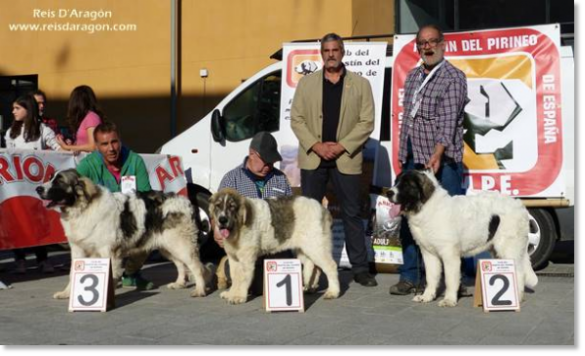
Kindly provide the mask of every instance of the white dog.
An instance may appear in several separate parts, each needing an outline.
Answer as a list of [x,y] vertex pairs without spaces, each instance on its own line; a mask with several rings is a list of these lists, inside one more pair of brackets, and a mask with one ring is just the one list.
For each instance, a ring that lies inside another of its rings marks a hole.
[[432,172],[411,170],[399,175],[395,186],[388,191],[387,195],[391,202],[401,205],[402,212],[408,219],[409,226],[415,241],[420,246],[426,270],[427,285],[423,294],[415,296],[413,300],[417,302],[430,302],[435,299],[441,276],[441,264],[445,265],[445,298],[439,302],[439,306],[456,306],[460,277],[460,257],[465,256],[472,256],[487,250],[492,250],[498,258],[515,260],[517,275],[517,290],[522,301],[525,285],[531,288],[535,287],[538,281],[533,269],[527,252],[529,225],[529,215],[522,202],[495,192],[481,192],[477,195],[469,196],[450,196],[439,184]]
[[318,278],[312,278],[316,266],[322,269],[328,280],[328,289],[323,297],[329,299],[338,298],[340,291],[336,264],[332,257],[332,235],[331,228],[332,218],[328,211],[315,200],[299,196],[290,197],[272,198],[266,200],[246,198],[233,189],[226,188],[210,197],[210,214],[220,234],[225,238],[224,246],[229,260],[233,286],[227,291],[222,292],[220,296],[232,304],[246,303],[249,288],[252,281],[255,264],[258,257],[286,250],[295,250],[303,265],[303,276],[306,290],[316,289]]
[[[177,281],[167,286],[173,289],[186,287],[187,267],[194,277],[196,285],[191,297],[206,296],[204,274],[208,273],[200,262],[197,241],[197,228],[194,221],[192,204],[185,197],[159,192],[138,193],[132,194],[112,193],[105,188],[94,184],[90,179],[80,176],[73,168],[57,174],[51,182],[37,188],[37,192],[43,200],[49,201],[48,208],[58,207],[61,215],[61,221],[71,249],[71,258],[111,258],[114,282],[122,276],[122,259],[133,253],[158,249],[174,263],[179,271]],[[64,290],[54,294],[53,298],[66,299],[70,295],[70,282]]]

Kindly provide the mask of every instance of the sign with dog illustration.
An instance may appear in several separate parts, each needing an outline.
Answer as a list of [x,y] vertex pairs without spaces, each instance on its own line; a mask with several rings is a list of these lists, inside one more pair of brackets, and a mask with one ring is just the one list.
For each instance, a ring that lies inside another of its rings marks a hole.
[[280,311],[293,311],[304,312],[303,283],[301,262],[297,259],[276,259],[270,260],[266,259],[264,262],[264,304],[267,312]]
[[517,283],[517,277],[514,260],[494,259],[478,260],[474,298],[474,307],[483,306],[484,312],[497,311],[520,311],[520,301],[518,296]]
[[69,312],[80,311],[99,311],[104,312],[114,307],[114,288],[112,276],[110,259],[102,258],[93,258],[89,259],[74,259],[72,262],[73,267],[71,271],[71,290],[69,308]]

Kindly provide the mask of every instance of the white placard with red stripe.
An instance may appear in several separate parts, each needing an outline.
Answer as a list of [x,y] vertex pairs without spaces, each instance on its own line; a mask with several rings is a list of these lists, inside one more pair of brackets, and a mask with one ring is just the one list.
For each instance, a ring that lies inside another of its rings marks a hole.
[[110,259],[102,258],[92,258],[90,259],[74,259],[72,262],[73,267],[71,273],[71,287],[69,303],[69,311],[99,311],[104,312],[114,307],[114,295]]
[[514,260],[505,259],[483,259],[478,261],[477,273],[475,291],[474,306],[482,305],[484,312],[495,311],[520,311],[520,302],[517,287],[517,277]]
[[268,260],[264,260],[264,302],[266,311],[295,311],[304,312],[303,284],[302,275],[302,266],[300,260],[296,259],[276,259]]

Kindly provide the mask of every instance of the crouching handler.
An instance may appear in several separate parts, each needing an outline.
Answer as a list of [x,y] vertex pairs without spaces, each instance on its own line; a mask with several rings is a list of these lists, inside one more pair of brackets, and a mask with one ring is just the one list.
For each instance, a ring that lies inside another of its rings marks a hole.
[[[149,180],[149,176],[143,159],[136,153],[122,145],[119,132],[116,124],[112,122],[103,122],[96,127],[93,133],[97,150],[90,154],[82,160],[77,167],[78,173],[92,180],[95,184],[102,185],[112,192],[122,192],[122,177],[135,177],[135,191],[146,192],[152,190]],[[127,257],[125,264],[125,270],[122,280],[123,287],[133,287],[144,290],[154,289],[154,284],[141,276],[140,270],[148,256],[147,251]]]

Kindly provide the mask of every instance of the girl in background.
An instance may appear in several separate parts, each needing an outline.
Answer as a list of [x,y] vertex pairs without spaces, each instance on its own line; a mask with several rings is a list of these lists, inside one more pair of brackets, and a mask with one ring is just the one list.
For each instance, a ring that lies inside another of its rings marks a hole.
[[95,143],[93,133],[95,127],[101,123],[105,118],[99,106],[94,92],[91,87],[84,85],[75,88],[71,93],[69,102],[67,119],[70,126],[75,135],[75,144],[67,144],[61,138],[57,138],[59,143],[63,149],[75,152],[91,152],[95,150]]
[[[38,105],[34,97],[30,94],[17,98],[13,104],[13,110],[14,120],[5,137],[7,148],[42,150],[48,149],[59,150],[62,149],[56,139],[54,131],[40,121],[38,110]],[[38,266],[43,273],[50,273],[54,272],[54,268],[48,260],[47,248],[43,245],[32,249],[35,253]],[[15,273],[22,274],[26,273],[26,249],[17,249],[12,251],[14,252],[16,266]]]

